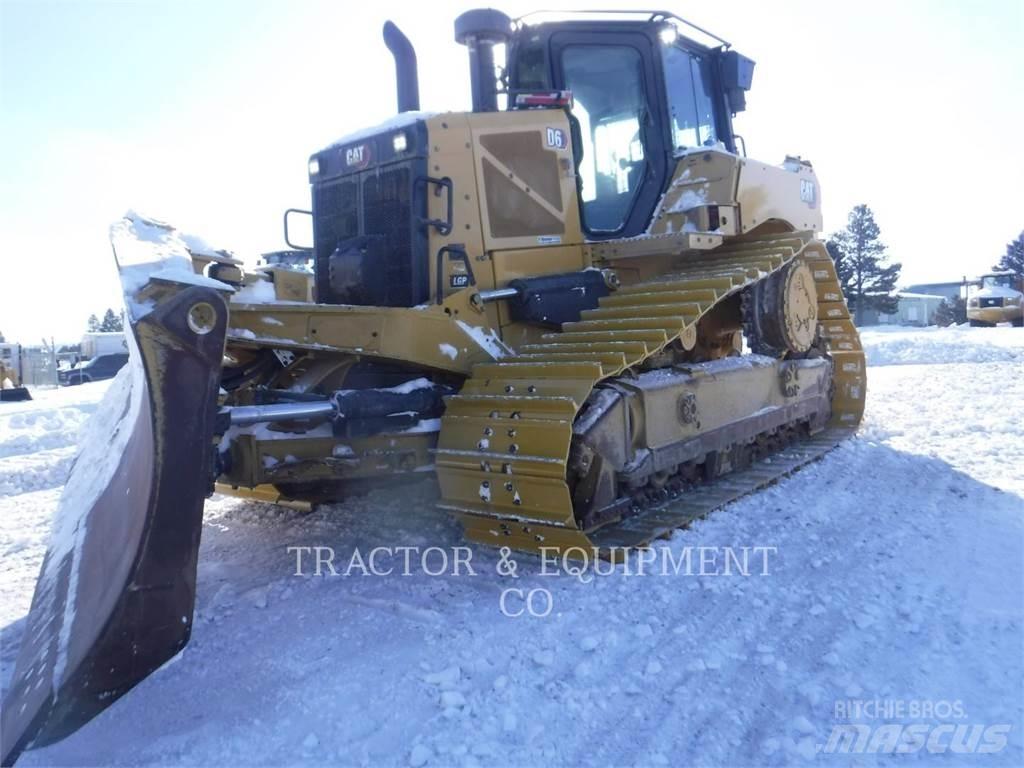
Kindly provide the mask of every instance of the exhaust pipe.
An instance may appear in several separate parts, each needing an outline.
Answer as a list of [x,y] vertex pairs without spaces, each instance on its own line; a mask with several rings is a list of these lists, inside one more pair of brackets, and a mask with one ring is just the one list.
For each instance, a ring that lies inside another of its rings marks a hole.
[[383,27],[383,37],[385,44],[394,57],[396,70],[397,100],[397,111],[400,113],[420,110],[417,62],[414,47],[406,35],[392,21],[386,21]]
[[467,46],[469,50],[472,102],[474,112],[497,112],[497,86],[495,74],[494,45],[505,43],[509,40],[512,28],[512,21],[505,13],[492,9],[475,9],[462,13],[454,22],[456,42]]

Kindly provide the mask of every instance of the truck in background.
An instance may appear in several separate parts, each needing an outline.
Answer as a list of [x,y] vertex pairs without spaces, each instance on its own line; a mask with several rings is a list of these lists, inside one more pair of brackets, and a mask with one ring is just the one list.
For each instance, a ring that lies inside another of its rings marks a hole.
[[1011,271],[995,271],[982,275],[977,282],[968,283],[967,317],[971,326],[993,326],[999,323],[1008,322],[1017,327],[1024,326],[1024,279]]
[[127,343],[124,333],[120,331],[114,332],[87,332],[82,336],[81,345],[81,360],[89,360],[105,354],[127,354],[128,350]]

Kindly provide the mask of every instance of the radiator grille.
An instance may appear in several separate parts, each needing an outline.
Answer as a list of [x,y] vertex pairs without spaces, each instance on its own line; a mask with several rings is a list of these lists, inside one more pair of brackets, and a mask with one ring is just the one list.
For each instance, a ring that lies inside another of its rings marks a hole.
[[373,249],[374,262],[370,267],[375,278],[365,293],[368,306],[413,306],[427,299],[425,237],[416,212],[413,162],[384,165],[314,186],[313,197],[317,296],[321,303],[339,303],[331,293],[328,276],[328,264],[339,243],[360,236],[380,237],[381,241]]

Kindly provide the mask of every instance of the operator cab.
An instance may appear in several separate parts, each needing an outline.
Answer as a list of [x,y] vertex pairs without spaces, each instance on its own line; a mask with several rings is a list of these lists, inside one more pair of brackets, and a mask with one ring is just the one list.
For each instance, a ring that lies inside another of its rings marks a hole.
[[[637,236],[646,230],[657,202],[669,184],[678,152],[717,146],[736,152],[731,116],[745,108],[745,92],[750,86],[753,62],[730,50],[727,42],[675,16],[661,12],[600,13],[601,18],[530,22],[542,16],[523,17],[514,27],[508,50],[508,94],[510,108],[515,108],[518,94],[564,90],[572,93],[573,140],[579,179],[582,221],[590,239]],[[686,37],[682,31],[697,32],[706,43]]]
[[1005,272],[996,272],[983,275],[980,280],[982,289],[1006,289],[1015,290],[1019,281],[1015,274],[1009,270]]

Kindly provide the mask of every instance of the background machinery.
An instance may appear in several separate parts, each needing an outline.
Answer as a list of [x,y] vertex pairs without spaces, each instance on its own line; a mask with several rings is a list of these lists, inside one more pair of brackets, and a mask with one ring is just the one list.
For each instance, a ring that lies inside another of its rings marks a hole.
[[[131,326],[132,361],[112,387],[118,408],[107,416],[114,439],[85,481],[73,472],[55,523],[58,533],[44,564],[3,718],[4,751],[10,761],[29,742],[47,744],[81,725],[186,645],[190,633],[203,499],[213,488],[268,499],[313,503],[338,498],[353,481],[436,471],[442,509],[458,517],[469,540],[528,551],[580,548],[613,558],[784,475],[825,452],[858,426],[865,402],[864,356],[827,251],[814,234],[821,229],[820,188],[811,163],[791,157],[778,167],[746,158],[731,118],[744,109],[754,64],[721,39],[667,12],[529,16],[514,22],[495,10],[468,11],[455,21],[456,40],[470,51],[473,112],[420,113],[415,54],[407,38],[389,21],[383,33],[397,65],[399,117],[333,144],[309,157],[313,229],[312,276],[294,258],[246,275],[233,259],[199,254],[170,226],[131,214],[111,229]],[[495,45],[504,44],[506,61],[495,62]]]
[[[1024,326],[1024,280],[1012,271],[1001,271],[984,274],[973,284],[968,284],[967,316],[971,326],[993,326],[1002,322],[1008,322],[1017,327]],[[969,290],[973,285],[978,287],[974,290]]]
[[32,399],[29,391],[23,384],[23,351],[20,344],[0,342],[0,401],[20,401]]

